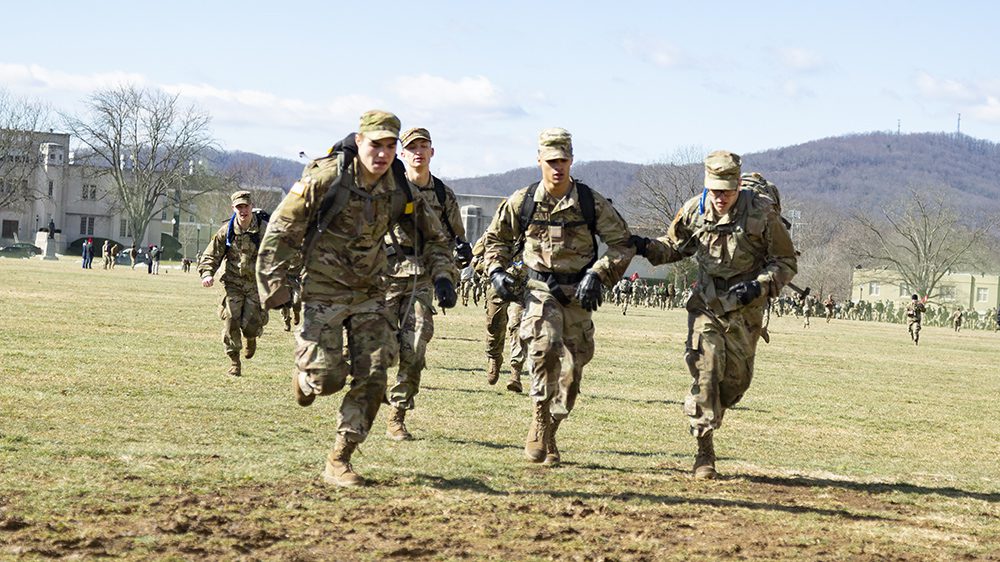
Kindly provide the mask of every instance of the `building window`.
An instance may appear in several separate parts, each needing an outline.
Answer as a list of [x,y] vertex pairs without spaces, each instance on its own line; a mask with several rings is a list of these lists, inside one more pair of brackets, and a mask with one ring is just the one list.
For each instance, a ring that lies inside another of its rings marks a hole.
[[128,227],[128,223],[127,219],[120,219],[119,237],[126,238],[131,238],[132,236],[130,229]]
[[17,220],[2,220],[2,234],[0,234],[0,237],[7,239],[12,239],[17,235],[19,228],[18,229],[19,223]]
[[161,213],[161,220],[166,220],[167,218],[167,210],[165,209],[163,209]]
[[869,284],[869,288],[868,292],[870,296],[880,296],[880,283],[876,281],[870,281]]
[[51,198],[53,196],[54,188],[54,183],[52,180],[48,180],[48,196]]
[[83,184],[82,189],[82,199],[86,200],[88,199],[92,200],[96,200],[97,196],[97,186],[93,184]]
[[899,286],[899,296],[902,297],[906,296],[907,297],[911,295],[912,294],[907,284],[902,282]]
[[949,301],[953,301],[955,297],[955,286],[944,286],[940,288],[940,295],[942,300]]
[[977,288],[977,293],[976,298],[977,302],[982,303],[988,302],[989,296],[989,288]]
[[81,220],[80,235],[94,235],[94,229],[95,217],[91,216],[81,216]]

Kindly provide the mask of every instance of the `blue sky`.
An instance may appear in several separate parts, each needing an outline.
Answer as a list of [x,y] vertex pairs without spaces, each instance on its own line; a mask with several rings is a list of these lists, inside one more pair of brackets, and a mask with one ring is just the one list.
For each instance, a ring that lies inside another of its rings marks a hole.
[[212,131],[224,148],[292,158],[302,151],[316,156],[357,125],[357,117],[368,108],[396,111],[405,126],[429,127],[437,152],[431,168],[444,177],[476,176],[534,164],[537,132],[558,125],[573,132],[577,161],[612,159],[643,163],[663,160],[688,147],[752,152],[850,133],[901,128],[903,132],[954,131],[961,112],[963,133],[1000,142],[1000,4],[989,2],[711,2],[350,2],[101,1],[89,3],[51,0],[44,3],[21,2],[4,5],[4,32],[0,37],[0,87],[16,95],[37,98],[62,111],[78,112],[81,100],[96,89],[126,82],[176,93],[213,115]]

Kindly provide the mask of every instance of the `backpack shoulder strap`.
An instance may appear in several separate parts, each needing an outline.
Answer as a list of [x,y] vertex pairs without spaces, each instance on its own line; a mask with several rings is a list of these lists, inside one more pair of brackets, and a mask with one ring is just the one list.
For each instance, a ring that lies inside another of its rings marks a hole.
[[582,182],[577,181],[576,186],[582,213],[585,221],[592,234],[596,234],[596,220],[595,201],[591,188]]
[[535,194],[540,182],[535,182],[529,186],[520,207],[518,218],[520,229],[523,236],[533,217],[536,205],[535,199]]
[[444,225],[448,232],[451,240],[455,240],[456,236],[454,229],[448,219],[446,205],[447,196],[444,183],[438,178],[432,175],[433,184],[436,197],[442,208],[440,219]]

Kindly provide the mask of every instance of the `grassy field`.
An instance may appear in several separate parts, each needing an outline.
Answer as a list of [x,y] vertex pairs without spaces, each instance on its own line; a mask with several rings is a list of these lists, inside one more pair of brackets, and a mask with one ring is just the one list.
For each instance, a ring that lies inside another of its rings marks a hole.
[[353,463],[372,485],[350,490],[329,488],[318,478],[332,442],[340,396],[321,398],[308,410],[296,406],[290,387],[293,339],[275,316],[242,378],[227,377],[217,310],[223,290],[201,288],[194,273],[81,270],[77,261],[0,260],[0,558],[261,559],[303,560],[460,559],[688,560],[747,559],[846,560],[1000,560],[1000,429],[996,420],[1000,393],[1000,334],[926,327],[916,349],[900,325],[815,320],[808,330],[792,317],[771,320],[772,344],[761,345],[753,387],[716,436],[721,480],[697,483],[689,477],[695,446],[679,408],[690,378],[682,362],[684,313],[636,309],[625,316],[609,305],[596,314],[597,348],[574,413],[559,431],[563,466],[550,470],[527,462],[521,454],[531,409],[528,399],[485,384],[481,310],[461,307],[439,317],[416,410],[406,420],[417,440],[398,444],[384,438],[385,410]]

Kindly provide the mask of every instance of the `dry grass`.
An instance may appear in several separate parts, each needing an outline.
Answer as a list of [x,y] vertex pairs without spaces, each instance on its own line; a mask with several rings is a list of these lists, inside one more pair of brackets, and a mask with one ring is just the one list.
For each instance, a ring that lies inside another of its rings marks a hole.
[[772,344],[762,345],[754,384],[744,402],[730,412],[716,440],[723,480],[703,484],[687,477],[694,449],[678,407],[689,379],[680,357],[684,341],[682,313],[636,309],[626,317],[608,305],[597,314],[597,355],[586,371],[581,399],[559,436],[565,465],[549,471],[521,460],[521,448],[530,413],[528,400],[485,385],[481,313],[470,307],[439,316],[418,407],[407,420],[418,440],[400,445],[382,438],[383,415],[354,464],[375,485],[348,491],[326,488],[317,478],[332,440],[339,397],[321,399],[310,409],[296,407],[289,388],[293,341],[275,318],[241,379],[227,378],[216,311],[222,289],[201,289],[194,275],[172,270],[155,278],[137,270],[83,271],[72,262],[0,261],[0,557],[260,558],[265,559],[757,559],[998,559],[1000,544],[1000,476],[997,465],[1000,334],[926,327],[921,347],[914,348],[900,325],[815,321],[808,331],[789,317],[771,321]]

